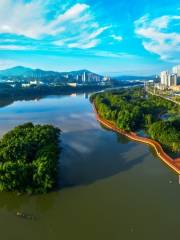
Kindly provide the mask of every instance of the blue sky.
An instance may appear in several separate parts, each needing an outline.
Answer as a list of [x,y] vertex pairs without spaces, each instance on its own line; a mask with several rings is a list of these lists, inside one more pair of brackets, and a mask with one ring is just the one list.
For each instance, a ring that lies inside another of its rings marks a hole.
[[0,0],[0,69],[20,65],[36,68],[48,69],[60,71],[65,71],[81,69],[85,68],[99,73],[118,74],[127,74],[131,75],[136,74],[144,75],[155,74],[164,69],[170,68],[174,65],[180,63],[180,4],[178,0],[118,0],[22,0]]

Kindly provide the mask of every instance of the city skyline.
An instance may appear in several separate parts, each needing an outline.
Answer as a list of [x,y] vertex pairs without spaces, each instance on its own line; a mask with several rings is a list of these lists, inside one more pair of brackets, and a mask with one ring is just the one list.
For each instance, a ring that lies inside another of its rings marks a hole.
[[74,0],[62,1],[22,0],[0,0],[0,69],[21,65],[34,68],[41,68],[46,70],[65,71],[83,69],[88,69],[94,72],[113,75],[150,75],[157,74],[164,69],[169,69],[180,63],[180,7],[177,0],[167,1],[154,1],[138,0],[126,2],[125,0],[118,2],[114,0],[110,2],[107,0],[100,1],[90,0],[78,1]]

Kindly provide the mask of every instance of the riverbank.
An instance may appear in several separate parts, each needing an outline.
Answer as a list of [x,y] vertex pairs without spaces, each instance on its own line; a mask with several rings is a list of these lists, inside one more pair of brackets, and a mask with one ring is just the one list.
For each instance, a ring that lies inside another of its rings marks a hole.
[[119,128],[117,128],[115,124],[107,120],[103,119],[99,116],[98,112],[94,103],[93,102],[93,107],[96,117],[97,121],[108,128],[125,136],[131,139],[132,140],[147,144],[148,144],[153,147],[154,147],[155,150],[160,159],[166,164],[174,171],[178,174],[180,175],[180,159],[178,158],[174,159],[169,156],[169,155],[165,153],[161,145],[156,141],[152,139],[146,137],[142,137],[133,132],[127,132]]

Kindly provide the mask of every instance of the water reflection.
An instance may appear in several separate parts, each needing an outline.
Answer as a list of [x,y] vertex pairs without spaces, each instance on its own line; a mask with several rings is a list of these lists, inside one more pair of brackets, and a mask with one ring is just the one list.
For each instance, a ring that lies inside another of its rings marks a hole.
[[[1,135],[17,125],[29,121],[36,123],[49,123],[62,128],[62,144],[63,150],[60,160],[61,168],[60,172],[61,176],[60,183],[62,188],[45,195],[31,196],[18,196],[12,193],[0,193],[0,211],[1,239],[8,240],[34,239],[55,240],[60,238],[69,240],[76,238],[80,240],[119,239],[144,239],[148,240],[155,239],[179,239],[177,230],[179,225],[178,213],[180,196],[176,176],[159,161],[157,160],[157,156],[152,154],[147,146],[133,142],[118,134],[101,127],[97,122],[92,111],[92,107],[86,95],[72,97],[53,96],[44,98],[37,101],[18,101],[0,109],[0,131]],[[35,217],[36,221],[27,221],[16,216],[16,212],[23,212]],[[173,184],[168,184],[170,179]],[[165,230],[164,226],[169,226]]]
[[[74,132],[73,134],[70,132],[63,135],[63,140],[66,144],[63,151],[61,158],[61,186],[69,186],[89,184],[98,180],[106,178],[112,176],[121,172],[126,171],[132,168],[136,165],[142,163],[148,153],[135,152],[134,153],[134,148],[138,148],[136,143],[131,142],[125,137],[106,129],[102,130],[101,126],[96,122],[95,125],[96,125],[95,129],[87,129]],[[133,151],[133,158],[130,157]]]
[[136,147],[136,144],[131,142],[125,137],[111,131],[100,125],[96,120],[90,103],[88,97],[89,95],[86,93],[82,95],[73,95],[73,97],[64,96],[50,96],[39,100],[23,101],[18,101],[9,106],[0,109],[0,133],[3,134],[15,126],[22,123],[31,121],[35,123],[48,124],[52,124],[62,129],[62,148],[63,148],[60,161],[60,187],[90,184],[100,179],[110,177],[121,172],[127,171],[138,164],[142,163],[145,158],[147,153],[135,153],[132,159],[130,156]]
[[141,145],[128,140],[129,139],[112,131],[99,124],[96,120],[90,103],[88,97],[88,93],[71,97],[65,96],[51,96],[41,99],[38,101],[18,101],[9,106],[0,109],[0,134],[4,133],[16,125],[31,121],[35,123],[48,124],[52,124],[62,129],[62,152],[60,160],[60,176],[59,183],[60,187],[83,185],[90,184],[98,180],[107,178],[131,169],[135,166],[143,162],[149,152],[136,151]]

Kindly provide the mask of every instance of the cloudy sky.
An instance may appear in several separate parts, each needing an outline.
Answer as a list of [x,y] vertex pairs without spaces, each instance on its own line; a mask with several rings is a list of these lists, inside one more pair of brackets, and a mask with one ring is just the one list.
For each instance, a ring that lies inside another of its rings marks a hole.
[[0,0],[0,69],[18,65],[22,65],[30,67],[64,71],[81,69],[85,68],[100,73],[123,74],[127,74],[131,75],[136,74],[146,75],[157,73],[161,70],[169,68],[176,64],[180,64],[180,4],[178,0],[118,0]]

